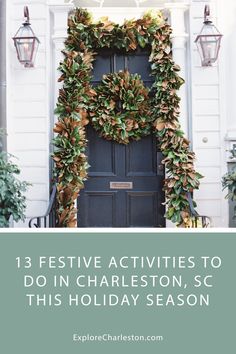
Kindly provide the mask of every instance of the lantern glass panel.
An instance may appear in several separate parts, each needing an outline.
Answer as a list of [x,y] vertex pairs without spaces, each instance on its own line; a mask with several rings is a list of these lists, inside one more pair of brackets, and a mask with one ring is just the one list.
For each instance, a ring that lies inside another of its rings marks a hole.
[[34,49],[32,53],[32,57],[31,61],[32,65],[35,61],[36,56],[38,49],[39,45],[39,41],[36,37],[34,40]]
[[33,37],[35,36],[33,31],[30,26],[31,25],[22,25],[17,32],[15,36],[16,37]]
[[31,62],[32,60],[32,55],[34,47],[34,39],[24,38],[19,38],[21,39],[17,39],[16,42],[19,59],[22,62]]

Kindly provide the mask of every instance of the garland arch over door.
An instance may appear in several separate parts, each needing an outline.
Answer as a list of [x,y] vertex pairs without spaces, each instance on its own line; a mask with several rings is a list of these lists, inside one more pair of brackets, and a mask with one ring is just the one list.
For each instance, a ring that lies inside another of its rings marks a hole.
[[74,227],[76,223],[74,202],[83,186],[83,182],[86,178],[87,162],[84,154],[86,146],[85,126],[87,122],[86,115],[88,100],[85,96],[91,96],[93,90],[90,87],[90,73],[94,56],[93,49],[111,47],[128,51],[134,51],[138,46],[145,47],[149,44],[152,48],[150,59],[152,74],[155,78],[154,88],[156,88],[153,100],[156,119],[153,123],[154,134],[161,140],[160,148],[165,157],[164,162],[166,169],[166,176],[164,186],[167,210],[165,217],[173,222],[183,226],[190,223],[191,215],[186,194],[198,188],[201,175],[195,171],[193,163],[196,155],[189,148],[189,141],[185,138],[179,123],[179,99],[177,92],[183,82],[177,73],[180,69],[173,61],[170,50],[171,44],[170,40],[171,28],[157,13],[148,13],[140,19],[126,21],[122,26],[103,19],[96,23],[92,22],[89,13],[81,9],[77,9],[69,20],[68,36],[64,53],[65,58],[59,67],[62,74],[59,80],[64,82],[63,87],[60,91],[56,112],[59,117],[53,132],[59,133],[54,141],[56,149],[53,156],[55,162],[58,179],[57,187],[58,203],[58,225],[62,227]]

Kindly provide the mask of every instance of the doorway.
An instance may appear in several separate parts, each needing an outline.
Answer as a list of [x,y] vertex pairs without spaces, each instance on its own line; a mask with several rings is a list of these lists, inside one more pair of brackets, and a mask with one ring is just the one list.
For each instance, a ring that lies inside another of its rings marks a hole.
[[[164,177],[164,169],[161,161],[163,157],[161,153],[158,149],[158,145],[155,137],[151,135],[138,141],[134,141],[126,145],[121,144],[101,138],[91,125],[87,129],[88,144],[87,151],[88,161],[90,166],[88,179],[85,183],[85,188],[82,190],[78,199],[78,223],[79,227],[165,227],[165,220],[164,215],[165,209],[163,205],[164,199],[164,194],[162,190]],[[148,61],[149,51],[140,49],[130,54],[108,50],[103,50],[98,53],[94,67],[92,83],[96,86],[101,80],[103,75],[121,70],[128,69],[130,73],[138,73],[146,86],[151,87],[154,79],[150,76],[150,65]]]

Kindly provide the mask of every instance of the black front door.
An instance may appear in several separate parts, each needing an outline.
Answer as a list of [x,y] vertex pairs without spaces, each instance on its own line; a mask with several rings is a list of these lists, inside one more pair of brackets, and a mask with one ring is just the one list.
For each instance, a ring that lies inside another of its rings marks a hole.
[[[78,201],[78,227],[165,227],[163,201],[164,203],[164,195],[162,191],[164,172],[161,164],[162,156],[157,147],[156,137],[152,136],[146,137],[138,141],[134,141],[126,145],[119,144],[99,137],[98,133],[89,125],[87,129],[88,144],[87,153],[90,166],[88,181],[85,182],[85,189],[81,191]],[[150,75],[150,67],[148,61],[148,53],[144,52],[140,52],[132,55],[116,54],[109,52],[103,52],[98,55],[94,68],[93,81],[95,85],[101,80],[103,74],[114,72],[127,68],[132,73],[139,73],[146,86],[151,86],[152,82]]]

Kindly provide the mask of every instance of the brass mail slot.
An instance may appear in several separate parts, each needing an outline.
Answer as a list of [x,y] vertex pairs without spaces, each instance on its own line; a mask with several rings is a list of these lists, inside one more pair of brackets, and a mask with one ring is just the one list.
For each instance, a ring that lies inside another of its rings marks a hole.
[[110,189],[133,189],[133,182],[110,182]]

